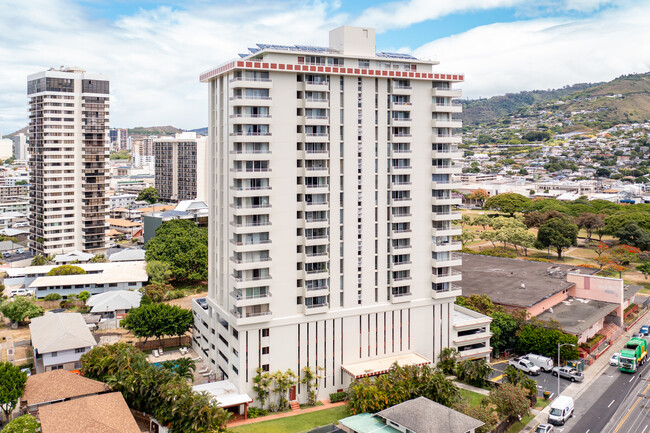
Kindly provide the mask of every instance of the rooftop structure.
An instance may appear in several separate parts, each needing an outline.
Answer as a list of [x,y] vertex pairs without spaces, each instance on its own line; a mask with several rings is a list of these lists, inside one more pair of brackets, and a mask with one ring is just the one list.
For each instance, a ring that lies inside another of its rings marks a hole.
[[139,307],[141,302],[142,294],[136,291],[120,290],[93,295],[87,300],[86,305],[91,307],[91,313],[108,313],[125,312],[131,309]]
[[28,412],[35,413],[43,405],[50,404],[105,392],[109,389],[107,385],[101,382],[87,378],[65,370],[53,370],[47,372],[31,375],[27,379],[24,393],[21,399],[21,405],[25,407]]

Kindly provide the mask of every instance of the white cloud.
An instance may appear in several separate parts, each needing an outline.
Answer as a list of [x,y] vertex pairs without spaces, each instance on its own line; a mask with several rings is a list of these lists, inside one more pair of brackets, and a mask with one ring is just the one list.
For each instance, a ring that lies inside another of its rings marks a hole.
[[594,82],[610,80],[622,74],[648,72],[650,68],[650,52],[647,48],[650,41],[650,2],[645,1],[625,10],[609,10],[587,19],[576,20],[542,19],[496,24],[478,27],[464,33],[433,41],[415,50],[414,55],[426,58],[434,58],[441,61],[440,70],[465,73],[464,96],[475,97],[485,97],[523,90],[555,88],[580,82]]
[[115,21],[89,19],[84,9],[67,0],[3,0],[0,28],[12,30],[0,32],[0,57],[4,66],[0,69],[0,132],[9,133],[27,124],[26,76],[59,65],[84,67],[87,71],[105,74],[111,81],[111,126],[123,127],[171,124],[187,128],[207,126],[207,87],[198,80],[200,72],[233,58],[257,42],[284,43],[327,44],[327,31],[338,25],[331,21],[340,18],[327,16],[331,10],[326,2],[304,3],[290,0],[270,4],[266,2],[217,5],[200,2],[184,11],[162,6],[152,10],[141,10],[135,15],[123,17]]

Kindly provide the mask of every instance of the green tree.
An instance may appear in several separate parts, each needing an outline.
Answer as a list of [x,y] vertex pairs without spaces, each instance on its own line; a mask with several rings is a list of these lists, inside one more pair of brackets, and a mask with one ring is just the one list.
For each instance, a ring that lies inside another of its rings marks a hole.
[[31,262],[31,266],[40,266],[47,265],[50,261],[49,257],[44,256],[40,254],[36,254],[38,255],[34,256]]
[[9,421],[9,417],[15,408],[18,401],[24,392],[27,375],[18,367],[9,362],[0,362],[0,408],[4,412],[6,421]]
[[152,283],[139,290],[149,298],[151,302],[155,303],[159,303],[165,300],[166,296],[169,292],[173,290],[173,286],[169,284],[157,283]]
[[460,357],[459,353],[457,349],[452,347],[447,347],[442,350],[439,356],[438,361],[437,367],[443,372],[448,375],[455,374],[458,361]]
[[188,358],[178,358],[180,359],[164,361],[160,364],[160,367],[165,369],[171,373],[175,374],[182,378],[186,380],[193,381],[194,379],[194,372],[196,369],[196,364],[192,359]]
[[537,326],[530,324],[526,324],[521,330],[518,337],[516,348],[518,353],[534,353],[554,359],[557,359],[557,351],[558,343],[561,344],[569,343],[575,346],[565,346],[561,348],[561,359],[578,359],[577,342],[577,337],[563,332],[557,329],[549,329],[542,326]]
[[521,212],[526,210],[531,200],[528,198],[516,193],[503,193],[491,197],[486,200],[484,206],[485,209],[492,209],[507,213],[513,216],[515,212]]
[[278,410],[281,411],[285,410],[289,408],[289,402],[287,396],[289,389],[295,385],[298,381],[298,377],[290,368],[286,372],[278,371],[275,373],[273,375],[275,386],[274,391],[278,394],[279,398]]
[[634,221],[629,221],[617,231],[615,235],[621,243],[630,245],[638,248],[644,250],[650,249],[650,231],[643,229]]
[[159,193],[155,187],[150,187],[142,189],[138,195],[136,201],[145,201],[151,204],[156,204],[159,200]]
[[650,274],[650,262],[644,262],[642,263],[636,267],[637,270],[643,274],[645,279],[647,279]]
[[128,150],[121,150],[111,154],[109,158],[112,160],[130,160],[131,156]]
[[481,226],[485,232],[486,228],[491,225],[491,218],[484,214],[483,215],[479,215],[472,220],[472,224],[476,226]]
[[150,280],[153,283],[168,283],[172,275],[171,266],[168,262],[157,261],[155,260],[147,263],[146,270]]
[[16,323],[19,323],[23,321],[27,318],[34,318],[43,315],[44,311],[42,307],[36,305],[31,299],[24,297],[17,297],[12,301],[4,301],[0,307],[0,310],[5,317]]
[[256,371],[256,375],[253,379],[253,390],[256,392],[261,409],[264,409],[267,400],[271,391],[271,386],[273,379],[269,372],[264,372],[262,368],[258,367]]
[[78,298],[79,299],[85,302],[89,299],[90,295],[91,294],[87,291],[83,291],[79,293]]
[[495,311],[490,314],[493,320],[490,326],[490,330],[493,334],[490,340],[490,343],[497,354],[508,349],[514,349],[517,342],[517,333],[520,327],[520,323],[511,315],[502,311]]
[[62,297],[60,294],[56,293],[49,293],[51,294],[47,294],[44,298],[45,301],[56,301],[62,299]]
[[104,254],[99,254],[94,256],[90,259],[91,264],[92,263],[104,263],[108,262],[108,260],[105,256]]
[[515,248],[520,247],[526,257],[528,249],[533,247],[536,240],[536,236],[523,227],[516,227],[507,229],[505,236],[509,243],[513,244]]
[[496,407],[499,414],[504,417],[520,417],[522,418],[528,414],[530,409],[530,401],[527,397],[528,391],[518,386],[513,385],[509,383],[503,383],[502,385],[492,389],[489,396],[490,400]]
[[457,236],[458,239],[461,243],[462,247],[465,247],[466,244],[475,240],[475,234],[474,232],[469,230],[463,229],[461,235]]
[[170,265],[173,278],[179,280],[201,281],[207,279],[208,235],[207,228],[199,228],[191,220],[173,220],[164,222],[156,231],[156,235],[146,245],[146,262],[157,261],[165,262]]
[[[453,409],[473,418],[477,419],[485,423],[484,425],[476,429],[474,433],[488,433],[494,430],[500,420],[498,415],[491,404],[471,405],[466,399],[462,399],[454,405]],[[485,402],[484,398],[483,402]]]
[[151,337],[155,337],[159,340],[165,336],[182,336],[189,330],[193,322],[192,312],[178,306],[160,303],[156,304],[141,305],[140,307],[130,310],[129,314],[120,322],[124,328],[133,332],[135,336],[145,338],[145,342]]
[[300,382],[305,385],[307,389],[308,399],[308,403],[312,406],[316,404],[316,400],[318,393],[319,381],[322,380],[322,375],[320,374],[323,370],[323,367],[317,367],[314,371],[308,365],[302,369],[303,376]]
[[512,384],[513,385],[519,385],[523,388],[526,389],[531,397],[537,395],[537,384],[534,380],[529,377],[522,371],[510,365],[507,365],[504,371],[504,377],[503,382]]
[[7,424],[2,430],[3,433],[36,433],[40,431],[40,423],[33,415],[27,414],[14,419]]
[[456,375],[458,379],[470,385],[478,387],[482,387],[486,385],[492,369],[485,359],[473,360],[466,359],[468,360],[459,361],[456,367]]
[[553,248],[557,251],[558,258],[562,258],[562,251],[572,246],[577,245],[578,226],[572,222],[569,218],[564,217],[562,218],[552,218],[546,222],[539,228],[537,238],[537,246],[541,248]]
[[579,228],[584,228],[587,234],[587,239],[590,240],[593,232],[605,227],[605,215],[601,214],[597,214],[589,212],[585,212],[580,214],[576,219],[576,223]]
[[75,275],[86,274],[86,271],[82,268],[78,266],[70,265],[61,265],[50,270],[46,275],[48,276],[71,275]]

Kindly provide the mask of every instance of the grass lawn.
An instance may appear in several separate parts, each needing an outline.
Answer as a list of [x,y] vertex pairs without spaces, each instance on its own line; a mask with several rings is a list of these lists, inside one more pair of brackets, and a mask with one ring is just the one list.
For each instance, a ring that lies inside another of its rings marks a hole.
[[486,396],[472,391],[466,390],[461,388],[459,391],[460,395],[467,400],[471,406],[480,406],[481,402]]
[[334,423],[340,419],[349,416],[346,405],[294,416],[245,425],[229,429],[234,433],[292,433],[301,432],[322,426]]
[[506,432],[507,433],[517,433],[521,431],[534,417],[534,415],[530,414],[529,415],[525,417],[520,421],[518,421],[511,426]]
[[537,401],[535,408],[535,409],[540,410],[544,409],[544,408],[550,404],[551,400],[546,400],[542,398],[538,398]]

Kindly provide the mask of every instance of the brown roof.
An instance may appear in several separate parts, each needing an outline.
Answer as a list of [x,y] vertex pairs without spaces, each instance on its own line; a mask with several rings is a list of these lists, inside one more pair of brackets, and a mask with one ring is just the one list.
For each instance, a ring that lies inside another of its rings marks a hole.
[[77,374],[64,370],[55,370],[29,376],[27,380],[24,394],[22,400],[26,402],[28,406],[100,393],[108,390],[104,383],[83,377]]
[[42,433],[141,433],[141,432],[122,395],[117,391],[112,393],[95,395],[45,406],[40,408],[39,415]]

